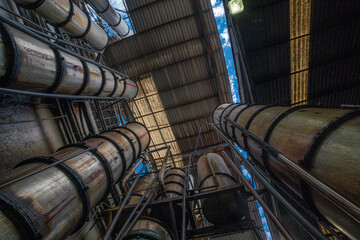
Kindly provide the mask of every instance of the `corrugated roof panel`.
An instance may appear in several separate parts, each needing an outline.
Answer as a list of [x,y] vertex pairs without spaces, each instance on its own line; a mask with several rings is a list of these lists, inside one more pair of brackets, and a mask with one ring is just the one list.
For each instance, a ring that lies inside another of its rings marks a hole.
[[131,10],[130,14],[132,18],[135,28],[137,32],[141,32],[159,25],[187,16],[191,15],[195,13],[192,5],[194,1],[190,0],[184,0],[180,1],[176,0],[168,0],[166,1],[157,1],[145,7]]
[[239,233],[228,235],[223,236],[219,237],[211,237],[212,240],[256,240],[258,239],[256,235],[253,230],[250,230],[243,233]]

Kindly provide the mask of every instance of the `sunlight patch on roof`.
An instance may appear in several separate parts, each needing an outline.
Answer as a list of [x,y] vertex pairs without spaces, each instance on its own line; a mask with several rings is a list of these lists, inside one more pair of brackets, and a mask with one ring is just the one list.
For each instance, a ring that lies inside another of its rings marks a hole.
[[[157,89],[153,80],[152,76],[150,74],[145,77],[137,81],[139,89],[137,97],[134,100],[134,107],[133,111],[135,120],[140,122],[147,126],[151,136],[151,140],[149,150],[152,150],[164,147],[167,145],[171,146],[171,153],[175,155],[180,153],[180,148],[176,141],[168,119],[163,105],[159,96]],[[159,160],[156,160],[156,165],[160,169],[162,161],[166,154],[166,150],[162,150],[152,153],[153,158]],[[182,166],[182,162],[177,162],[176,164],[177,168]],[[168,165],[172,165],[172,162],[169,158]],[[172,142],[169,144],[164,144],[168,142]]]
[[[307,1],[299,0],[290,0],[290,38],[291,66],[291,104],[299,105],[303,104],[307,104],[308,90],[308,76],[309,72],[308,70],[309,66],[310,32],[311,10],[311,0]],[[294,104],[300,102],[300,104]]]

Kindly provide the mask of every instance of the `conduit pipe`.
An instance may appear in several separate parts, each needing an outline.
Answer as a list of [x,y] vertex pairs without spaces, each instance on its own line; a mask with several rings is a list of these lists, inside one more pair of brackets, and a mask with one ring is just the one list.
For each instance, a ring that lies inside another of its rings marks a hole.
[[46,19],[49,23],[55,27],[61,28],[68,33],[71,37],[76,38],[85,38],[92,47],[97,50],[101,50],[104,49],[108,42],[108,36],[106,32],[99,26],[91,20],[90,16],[82,11],[79,7],[70,0],[15,0],[18,4],[20,6],[27,9],[32,9],[36,11],[40,16]]
[[129,37],[129,36],[133,35],[133,33],[128,26],[121,17],[121,16],[110,4],[108,0],[88,0],[89,3],[94,10],[108,23],[110,27],[111,27],[118,33],[121,38]]
[[0,87],[4,87],[19,90],[23,90],[46,93],[93,96],[114,97],[121,97],[127,99],[133,99],[136,95],[138,90],[136,83],[129,79],[121,80],[121,76],[114,72],[81,59],[60,50],[54,48],[45,43],[34,38],[19,30],[0,22],[0,42],[4,44],[4,47],[0,48]]
[[[256,105],[222,104],[215,109],[213,116],[214,122],[219,125],[223,132],[236,142],[239,146],[247,151],[250,156],[261,164],[274,176],[285,184],[306,201],[309,208],[319,216],[333,224],[351,238],[356,239],[360,234],[360,226],[358,214],[360,210],[360,158],[360,150],[359,146],[360,138],[360,110],[331,109],[314,107],[305,105],[291,108],[277,105]],[[295,166],[300,166],[298,174],[308,172],[315,180],[325,184],[332,191],[324,194],[309,185],[294,172]],[[253,138],[249,138],[240,130],[234,127],[231,120],[264,142],[269,144],[286,158],[282,159],[269,148],[270,154],[266,152],[264,146],[259,145]],[[334,205],[333,193],[345,201],[337,202],[338,206]],[[284,165],[287,159],[296,164]]]
[[167,146],[167,150],[164,158],[162,166],[159,172],[159,176],[158,178],[161,191],[164,191],[165,189],[164,179],[165,171],[167,164],[168,159],[170,151],[170,146]]
[[[91,209],[102,199],[108,195],[113,183],[118,180],[139,156],[141,152],[148,147],[150,140],[149,133],[145,126],[136,122],[132,122],[123,127],[113,129],[87,139],[84,142],[65,146],[49,156],[31,158],[21,163],[14,169],[3,175],[0,180],[0,184],[12,181],[24,175],[71,156],[75,156],[62,163],[21,180],[12,183],[0,189],[0,239],[63,239],[80,229],[87,220]],[[76,154],[99,144],[102,143],[95,148],[77,155]]]

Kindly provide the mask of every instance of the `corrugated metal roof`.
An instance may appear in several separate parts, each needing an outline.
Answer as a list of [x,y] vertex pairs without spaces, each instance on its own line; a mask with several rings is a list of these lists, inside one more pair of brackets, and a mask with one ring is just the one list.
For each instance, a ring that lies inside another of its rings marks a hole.
[[343,1],[339,0],[330,1],[324,0],[284,0],[280,1],[272,0],[256,0],[248,1],[244,0],[245,10],[232,18],[238,37],[242,44],[248,71],[254,94],[255,102],[262,103],[292,103],[301,102],[334,107],[338,107],[342,104],[356,105],[360,103],[359,63],[360,59],[360,33],[359,29],[360,23],[359,15],[360,1],[356,0]]
[[251,230],[241,233],[239,233],[228,235],[216,237],[211,237],[212,240],[256,240],[258,239],[256,235],[253,230]]
[[[123,72],[136,80],[139,86],[139,91],[138,95],[130,107],[134,113],[135,120],[142,122],[149,128],[152,137],[150,149],[158,148],[169,144],[174,162],[182,159],[183,156],[194,150],[197,135],[200,127],[204,121],[210,121],[213,110],[222,102],[231,102],[231,94],[227,71],[220,40],[209,0],[180,0],[144,1],[127,1],[127,6],[137,34],[108,46],[104,53],[104,59],[107,65]],[[199,149],[205,149],[211,147],[223,148],[222,141],[208,126],[204,126],[204,132],[199,143]],[[166,151],[152,154],[156,161],[160,163]],[[181,166],[182,162],[180,161],[177,166]]]

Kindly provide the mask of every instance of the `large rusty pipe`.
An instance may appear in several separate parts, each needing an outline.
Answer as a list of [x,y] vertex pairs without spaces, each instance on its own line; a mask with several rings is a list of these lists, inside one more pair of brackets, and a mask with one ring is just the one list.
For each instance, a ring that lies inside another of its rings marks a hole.
[[110,27],[114,29],[119,35],[122,38],[128,37],[132,35],[133,35],[133,33],[129,27],[121,17],[119,13],[111,6],[108,0],[88,0],[89,3],[94,10],[108,23]]
[[62,239],[81,228],[88,218],[90,211],[100,200],[108,195],[113,182],[122,177],[124,173],[147,147],[150,141],[149,133],[145,126],[136,122],[132,122],[123,127],[113,129],[87,139],[83,143],[71,144],[63,147],[49,156],[32,158],[24,161],[15,168],[2,176],[0,184],[6,183],[58,161],[74,155],[86,148],[97,147],[69,159],[62,163],[21,180],[12,183],[0,189],[0,239]]
[[91,20],[90,15],[85,13],[75,4],[70,0],[15,0],[21,7],[35,10],[39,15],[47,20],[47,22],[56,27],[60,27],[69,34],[72,38],[85,38],[92,47],[97,50],[101,50],[104,49],[108,42],[108,36],[106,32],[99,26]]
[[[360,158],[360,150],[359,146],[360,138],[360,110],[355,110],[318,108],[304,105],[292,108],[284,106],[270,105],[223,104],[216,108],[213,118],[223,131],[241,147],[247,151],[250,156],[266,168],[272,175],[276,177],[304,199],[311,210],[340,229],[351,238],[356,239],[360,234],[360,226],[357,214],[348,215],[348,213],[359,213],[360,197]],[[341,207],[345,208],[345,212],[334,204],[326,195],[332,196],[332,191],[325,194],[311,187],[294,173],[292,164],[284,165],[286,159],[307,170],[314,178],[325,184],[334,192],[339,194],[353,207],[340,203]],[[265,153],[255,140],[246,136],[242,131],[234,127],[232,123],[226,120],[227,118],[249,131],[264,142],[269,144],[286,157],[279,162],[279,155]]]
[[45,92],[58,94],[115,97],[121,97],[127,99],[133,99],[136,95],[138,90],[136,83],[129,79],[123,80],[119,80],[123,78],[116,73],[104,68],[97,66],[93,63],[87,62],[67,53],[49,46],[45,43],[38,40],[27,34],[0,22],[0,41],[3,45],[0,49],[0,87],[37,92]]

